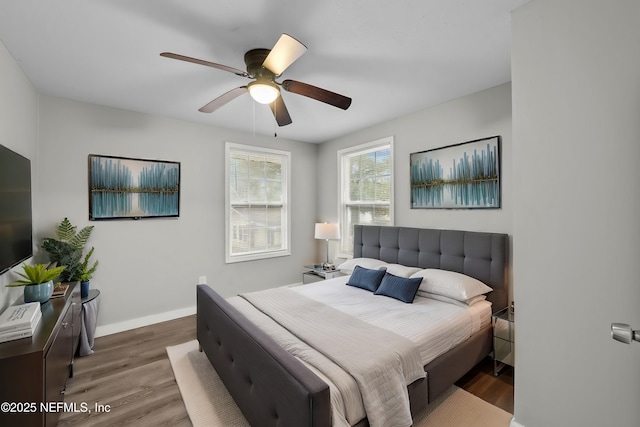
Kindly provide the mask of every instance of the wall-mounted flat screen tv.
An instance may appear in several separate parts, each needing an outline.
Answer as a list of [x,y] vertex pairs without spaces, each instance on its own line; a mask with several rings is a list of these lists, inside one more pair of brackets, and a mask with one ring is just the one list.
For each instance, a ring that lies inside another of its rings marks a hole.
[[180,162],[128,158],[99,155],[88,155],[89,165],[89,220],[124,219],[135,219],[159,217],[179,217],[180,185]]
[[30,160],[1,145],[0,146],[0,275],[33,255],[32,216],[31,185],[31,169]]

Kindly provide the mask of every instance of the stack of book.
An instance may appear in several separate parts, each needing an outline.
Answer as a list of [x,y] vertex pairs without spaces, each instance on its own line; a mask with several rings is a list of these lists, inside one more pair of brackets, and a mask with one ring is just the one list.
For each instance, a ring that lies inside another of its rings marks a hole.
[[69,285],[58,283],[54,288],[51,298],[55,298],[62,297],[64,296]]
[[0,316],[0,343],[13,340],[30,337],[32,336],[42,316],[39,302],[32,302],[8,307]]

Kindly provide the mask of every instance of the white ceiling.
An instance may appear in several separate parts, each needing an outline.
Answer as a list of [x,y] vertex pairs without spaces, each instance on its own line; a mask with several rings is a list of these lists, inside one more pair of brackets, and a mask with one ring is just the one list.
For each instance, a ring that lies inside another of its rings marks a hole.
[[[510,12],[530,0],[325,0],[319,1],[285,0],[17,0],[0,2],[0,39],[39,92],[76,100],[262,134],[310,142],[322,142],[400,116],[509,81],[510,77]],[[282,74],[281,79],[295,79],[354,98],[351,107],[346,111],[282,90],[293,124],[278,128],[268,106],[254,103],[247,93],[210,114],[198,112],[198,108],[230,89],[247,84],[249,80],[220,70],[158,56],[161,52],[168,51],[226,65],[244,70],[243,54],[252,48],[271,48],[282,33],[288,33],[305,44],[309,50]]]

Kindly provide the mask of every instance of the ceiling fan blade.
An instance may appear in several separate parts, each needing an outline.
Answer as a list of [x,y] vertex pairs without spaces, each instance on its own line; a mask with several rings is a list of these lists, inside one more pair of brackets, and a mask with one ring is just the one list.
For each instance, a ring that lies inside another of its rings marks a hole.
[[230,72],[243,77],[247,77],[249,76],[247,72],[231,67],[224,65],[211,62],[203,60],[182,55],[169,52],[162,52],[160,56],[194,63],[211,67],[225,71]]
[[282,87],[287,91],[308,97],[334,106],[346,110],[351,106],[352,99],[348,97],[314,86],[294,80],[284,80],[282,83]]
[[278,96],[273,102],[269,104],[272,111],[277,122],[279,126],[284,126],[288,125],[292,123],[292,121],[285,104],[282,96]]
[[200,112],[206,113],[210,113],[214,111],[236,98],[248,91],[248,86],[242,86],[231,90],[213,100],[199,109]]
[[282,34],[279,39],[263,62],[262,66],[266,68],[277,76],[281,75],[287,68],[303,54],[306,52],[307,48],[306,46],[294,38],[286,34]]

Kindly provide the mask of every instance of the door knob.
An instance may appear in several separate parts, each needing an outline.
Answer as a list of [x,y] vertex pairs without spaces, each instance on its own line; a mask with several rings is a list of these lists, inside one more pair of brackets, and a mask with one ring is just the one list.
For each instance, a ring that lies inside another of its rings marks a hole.
[[624,343],[629,344],[634,340],[640,342],[640,331],[636,330],[636,331],[632,330],[631,326],[627,324],[619,323],[611,323],[611,333],[613,339]]

